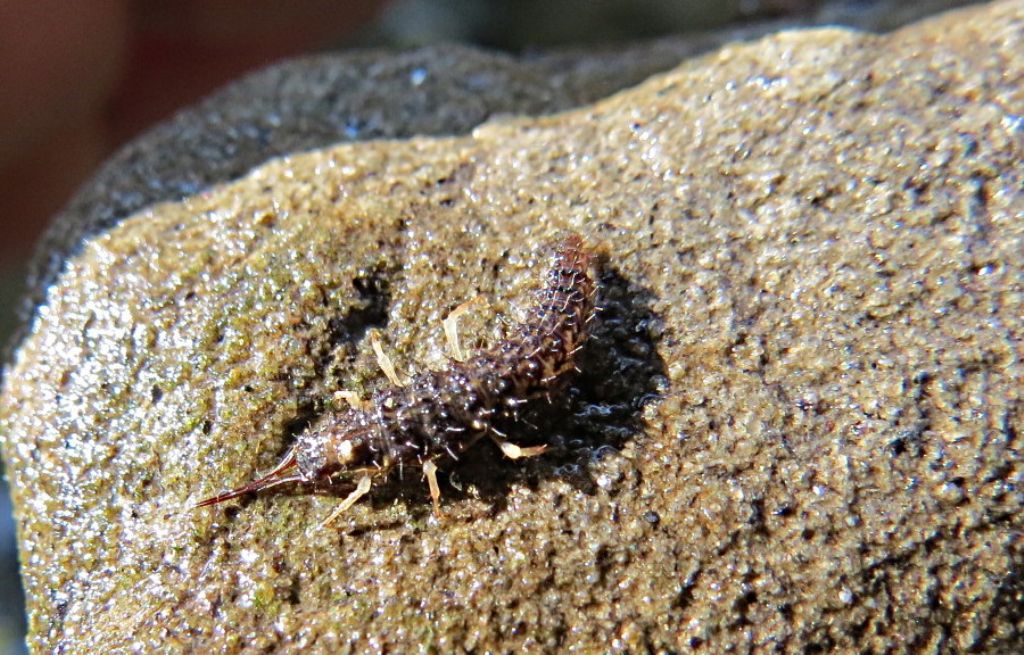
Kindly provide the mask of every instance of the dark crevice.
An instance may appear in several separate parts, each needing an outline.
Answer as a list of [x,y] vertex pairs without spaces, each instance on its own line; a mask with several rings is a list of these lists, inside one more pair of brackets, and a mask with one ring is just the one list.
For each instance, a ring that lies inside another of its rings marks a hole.
[[282,429],[287,436],[286,443],[291,444],[297,436],[306,430],[318,417],[322,410],[318,407],[319,403],[311,399],[307,399],[300,401],[297,405],[295,415],[286,421]]
[[368,330],[373,327],[385,328],[387,324],[388,312],[391,303],[390,276],[382,265],[362,272],[351,281],[358,295],[356,305],[344,315],[331,318],[329,322],[328,343],[333,347],[343,343],[355,343],[362,339]]
[[301,587],[302,589],[301,579],[297,576],[292,576],[287,592],[286,602],[291,605],[299,605],[301,601]]
[[[328,319],[326,337],[320,336],[309,344],[310,354],[313,359],[314,378],[322,383],[299,389],[297,415],[290,421],[287,429],[293,437],[314,422],[325,410],[323,399],[325,387],[330,387],[329,378],[341,373],[330,369],[341,361],[354,358],[357,344],[363,339],[370,328],[386,328],[391,300],[391,275],[394,271],[380,264],[361,270],[350,282],[356,293],[356,299],[346,313],[333,316]],[[325,295],[324,301],[325,307],[331,304]]]
[[[981,628],[979,638],[968,648],[968,652],[986,653],[991,652],[1016,652],[1024,642],[1024,559],[1019,551],[1014,551],[1011,557],[1011,568],[999,584],[989,612],[989,621]],[[1001,627],[1002,631],[996,632]]]
[[735,626],[743,626],[751,624],[748,614],[750,608],[757,603],[757,593],[751,590],[736,598],[733,604],[733,609],[736,617]]

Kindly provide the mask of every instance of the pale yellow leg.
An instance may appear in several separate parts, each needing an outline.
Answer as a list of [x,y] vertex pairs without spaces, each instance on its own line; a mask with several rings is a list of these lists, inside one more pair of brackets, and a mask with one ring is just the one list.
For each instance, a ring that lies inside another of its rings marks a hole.
[[448,346],[453,358],[459,361],[465,361],[466,355],[461,346],[458,331],[458,321],[461,316],[466,313],[475,305],[482,304],[486,305],[486,300],[481,296],[477,296],[466,302],[461,304],[451,311],[443,321],[443,326]]
[[517,459],[537,456],[543,454],[549,446],[543,445],[532,447],[523,448],[507,441],[502,440],[496,436],[492,435],[492,438],[506,456],[512,459]]
[[354,392],[346,390],[342,390],[334,393],[333,396],[336,402],[347,402],[352,408],[366,410],[368,403],[357,394]]
[[359,480],[356,487],[342,502],[318,527],[322,528],[327,526],[331,523],[344,512],[353,506],[356,502],[370,491],[371,485],[371,479],[369,475],[363,475]]
[[423,464],[423,471],[427,480],[433,504],[434,512],[435,516],[440,520],[441,516],[439,503],[440,495],[440,491],[437,479],[437,475],[438,467],[432,461],[428,461]]
[[392,384],[396,386],[404,386],[404,382],[399,377],[391,360],[383,350],[375,331],[370,338],[372,347],[376,355],[379,365]]

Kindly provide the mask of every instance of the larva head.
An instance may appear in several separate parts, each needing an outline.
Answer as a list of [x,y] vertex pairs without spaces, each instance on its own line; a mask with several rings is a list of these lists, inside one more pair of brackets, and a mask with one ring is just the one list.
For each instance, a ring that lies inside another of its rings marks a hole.
[[212,506],[249,493],[256,492],[290,482],[314,482],[328,479],[332,473],[374,465],[373,453],[368,446],[368,430],[360,428],[341,431],[329,425],[324,428],[304,433],[276,467],[265,475],[244,485],[200,501],[195,507]]
[[329,423],[319,429],[311,430],[301,435],[295,446],[297,463],[300,475],[307,483],[326,479],[336,472],[374,466],[374,455],[369,446],[369,430],[365,428],[343,428]]

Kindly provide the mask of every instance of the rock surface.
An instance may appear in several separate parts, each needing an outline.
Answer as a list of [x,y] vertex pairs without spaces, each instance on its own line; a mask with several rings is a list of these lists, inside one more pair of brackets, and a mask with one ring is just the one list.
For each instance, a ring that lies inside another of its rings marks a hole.
[[[84,238],[100,232],[152,203],[181,199],[237,177],[273,157],[345,142],[427,135],[462,135],[493,115],[553,113],[594,101],[723,44],[757,38],[792,24],[763,22],[730,29],[668,37],[651,42],[600,49],[552,51],[522,59],[455,45],[432,46],[400,53],[385,51],[338,53],[283,62],[245,78],[155,128],[119,151],[54,220],[31,267],[27,295],[20,309],[21,324],[28,323],[69,256],[77,253]],[[887,31],[942,9],[970,3],[978,0],[929,0],[908,4],[900,0],[877,0],[869,5],[825,2],[819,10],[804,17],[805,25],[843,24],[871,31]]]
[[[750,45],[733,45],[590,106],[546,118],[493,121],[464,137],[366,142],[288,156],[202,194],[149,208],[86,241],[58,279],[5,381],[1,418],[20,531],[34,652],[71,652],[666,651],[1020,651],[1024,626],[1022,481],[1024,285],[1024,3],[1016,0],[940,17],[883,37],[832,29],[782,33]],[[375,329],[403,371],[442,365],[441,319],[456,305],[480,293],[491,304],[462,320],[464,340],[491,344],[537,283],[551,235],[577,229],[602,253],[601,316],[573,392],[540,412],[516,438],[552,442],[551,454],[525,463],[507,461],[490,445],[476,447],[443,481],[444,521],[435,521],[418,475],[381,487],[328,528],[316,529],[344,492],[292,489],[197,512],[190,503],[269,467],[339,388],[366,393],[385,384],[368,343]]]
[[272,158],[347,141],[464,134],[494,115],[527,115],[556,112],[596,100],[671,67],[692,54],[710,49],[732,38],[750,38],[768,31],[765,25],[740,32],[714,33],[701,38],[669,39],[642,47],[618,49],[606,53],[570,52],[522,61],[507,55],[450,45],[429,47],[402,53],[370,52],[296,59],[251,75],[159,126],[117,153],[56,219],[40,245],[45,256],[34,261],[29,282],[31,291],[21,309],[23,320],[32,315],[69,255],[78,253],[82,239],[104,230],[145,207],[158,202],[175,201],[233,179]]

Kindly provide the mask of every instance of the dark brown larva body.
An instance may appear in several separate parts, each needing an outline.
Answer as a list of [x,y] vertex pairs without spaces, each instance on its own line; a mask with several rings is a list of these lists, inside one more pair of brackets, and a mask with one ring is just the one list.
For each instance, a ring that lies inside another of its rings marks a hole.
[[406,384],[389,386],[375,393],[369,401],[333,414],[299,436],[296,443],[278,467],[257,481],[201,502],[200,506],[215,504],[245,493],[292,481],[311,483],[329,480],[338,473],[343,479],[361,475],[367,478],[351,501],[369,490],[368,477],[385,474],[395,467],[415,466],[425,468],[436,503],[435,462],[456,457],[484,436],[491,436],[513,457],[540,453],[544,448],[520,449],[503,441],[504,435],[497,431],[496,422],[517,418],[521,406],[533,399],[560,392],[576,367],[576,356],[587,337],[588,325],[594,314],[595,285],[590,274],[591,257],[579,235],[571,234],[558,245],[545,282],[525,321],[514,328],[507,339],[465,361],[450,360],[445,369],[418,374]]

